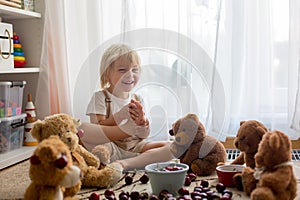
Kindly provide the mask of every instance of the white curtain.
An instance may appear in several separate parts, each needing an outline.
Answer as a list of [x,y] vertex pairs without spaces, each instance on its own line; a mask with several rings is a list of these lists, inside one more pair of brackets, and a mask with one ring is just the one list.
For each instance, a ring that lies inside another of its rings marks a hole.
[[135,92],[142,94],[146,102],[146,109],[153,123],[154,135],[166,134],[167,130],[176,119],[189,112],[196,113],[207,128],[208,133],[222,140],[227,136],[235,136],[240,120],[256,119],[266,124],[269,128],[282,130],[294,139],[300,136],[290,128],[293,117],[297,84],[296,66],[292,65],[289,57],[291,49],[291,40],[289,36],[292,32],[288,25],[296,17],[289,15],[294,7],[289,7],[289,2],[268,0],[264,1],[254,0],[250,1],[192,0],[185,1],[163,0],[91,0],[87,1],[73,0],[64,1],[46,1],[45,34],[41,71],[36,102],[37,106],[46,108],[40,112],[44,115],[60,112],[66,112],[87,121],[85,110],[92,93],[99,88],[99,66],[101,55],[110,44],[118,42],[126,43],[136,49],[141,57],[143,73]]
[[[299,11],[300,7],[300,2],[296,0],[290,0],[290,27],[289,54],[289,75],[294,78],[290,79],[289,86],[294,89],[292,89],[289,93],[291,101],[289,102],[291,106],[290,106],[289,110],[292,115],[292,119],[291,128],[299,133],[300,129],[300,73],[300,15]],[[295,95],[296,96],[296,100],[294,102],[294,100]],[[293,88],[297,88],[296,90]]]

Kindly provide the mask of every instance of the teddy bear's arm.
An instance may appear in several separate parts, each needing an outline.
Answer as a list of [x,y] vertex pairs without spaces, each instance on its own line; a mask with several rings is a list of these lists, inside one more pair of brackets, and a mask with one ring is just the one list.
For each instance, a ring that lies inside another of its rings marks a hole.
[[199,152],[198,154],[199,148],[196,146],[192,147],[191,145],[190,147],[182,158],[181,161],[181,162],[186,164],[189,165],[196,159],[198,158],[198,156]]
[[245,163],[244,156],[245,156],[244,153],[245,152],[241,152],[238,157],[237,156],[235,160],[230,163],[233,164],[238,164],[243,165]]
[[77,149],[76,149],[79,154],[83,157],[88,166],[93,166],[97,168],[100,166],[100,162],[98,158],[88,151],[83,147],[80,145],[78,145]]
[[293,174],[292,169],[290,166],[285,166],[287,167],[282,167],[277,170],[274,172],[267,172],[262,174],[258,184],[260,186],[271,188],[273,191],[280,192],[280,191],[283,192],[286,190],[290,183],[293,176],[291,175]]
[[255,180],[253,173],[254,175],[254,170],[252,168],[248,167],[246,167],[243,171],[241,177],[242,175],[242,183],[243,191],[249,196],[254,189],[255,189],[256,185],[256,178]]

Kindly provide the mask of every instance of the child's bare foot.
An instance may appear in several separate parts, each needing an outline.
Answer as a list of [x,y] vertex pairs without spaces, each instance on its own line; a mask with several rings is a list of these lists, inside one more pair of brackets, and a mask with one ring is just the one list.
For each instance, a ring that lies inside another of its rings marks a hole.
[[143,107],[141,103],[132,99],[130,104],[129,105],[129,110],[130,116],[135,122],[138,126],[144,126],[148,124],[148,120],[146,119],[145,114],[143,110]]

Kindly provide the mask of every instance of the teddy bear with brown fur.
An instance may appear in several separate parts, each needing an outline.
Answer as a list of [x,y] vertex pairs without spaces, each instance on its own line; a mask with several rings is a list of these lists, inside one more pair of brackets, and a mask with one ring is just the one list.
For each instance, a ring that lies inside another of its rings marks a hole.
[[[76,119],[66,114],[55,114],[47,117],[43,120],[40,120],[36,122],[31,130],[31,134],[40,142],[52,135],[58,135],[63,142],[69,147],[73,159],[73,163],[78,166],[83,174],[82,180],[82,186],[104,188],[115,185],[122,175],[123,167],[118,162],[111,163],[101,168],[100,167],[100,162],[98,158],[88,151],[81,145],[79,143],[79,139],[77,135],[77,128],[80,124],[79,120]],[[103,150],[103,157],[109,157],[109,151],[104,149]],[[72,193],[72,191],[68,191],[66,192]]]
[[241,151],[239,155],[235,160],[230,163],[233,164],[238,164],[242,165],[245,164],[250,167],[253,168],[255,167],[255,161],[254,157],[257,151],[258,147],[259,144],[262,139],[263,136],[268,130],[266,126],[260,122],[256,120],[249,120],[247,121],[241,121],[240,123],[240,127],[236,136],[234,140],[234,144],[237,149]]
[[169,131],[171,135],[174,135],[174,141],[171,145],[171,151],[175,157],[180,159],[181,162],[186,164],[190,166],[190,170],[199,176],[204,176],[212,174],[215,170],[217,165],[221,162],[225,162],[227,158],[226,150],[222,143],[215,138],[206,134],[206,131],[204,126],[200,121],[197,115],[191,113],[179,119],[172,125],[172,129]]
[[283,199],[287,200],[291,200],[295,199],[297,191],[297,180],[294,174],[293,167],[291,161],[291,142],[286,134],[280,131],[276,130],[274,131],[265,133],[260,144],[259,143],[258,151],[255,156],[256,166],[255,170],[249,167],[245,168],[242,173],[242,179],[244,190],[246,194],[251,196],[251,199],[276,200]]
[[[80,189],[80,169],[76,166],[73,165],[72,158],[69,150],[66,144],[61,141],[58,136],[52,136],[42,141],[42,142],[38,145],[30,159],[30,165],[29,174],[31,181],[30,185],[27,188],[24,195],[25,200],[41,199],[50,200],[60,200],[64,199],[63,192],[63,188],[73,187],[77,187],[77,193]],[[67,199],[74,199],[71,197],[67,197]]]

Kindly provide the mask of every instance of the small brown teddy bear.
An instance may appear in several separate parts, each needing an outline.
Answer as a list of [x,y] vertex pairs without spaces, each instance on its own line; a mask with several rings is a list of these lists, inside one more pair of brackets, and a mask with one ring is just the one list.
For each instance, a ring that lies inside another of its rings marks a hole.
[[[24,197],[25,200],[41,199],[50,200],[60,200],[64,199],[62,189],[79,185],[77,192],[80,190],[80,169],[72,164],[72,158],[69,150],[67,146],[60,140],[58,136],[52,136],[43,141],[38,145],[30,159],[30,164],[29,174],[31,182],[25,192]],[[69,200],[74,198],[68,197]]]
[[[100,164],[99,159],[92,154],[79,144],[79,140],[77,134],[77,128],[79,125],[79,121],[72,117],[66,114],[56,114],[46,117],[43,121],[40,120],[36,122],[31,130],[31,133],[39,142],[47,138],[52,135],[58,135],[63,142],[68,146],[71,152],[74,164],[78,166],[83,174],[82,182],[82,186],[105,188],[114,185],[120,179],[122,175],[123,168],[120,163],[115,162],[105,166],[101,169],[99,168]],[[103,154],[109,155],[109,151],[104,151]],[[72,193],[72,191],[67,191],[68,193]]]
[[199,119],[197,115],[189,113],[184,117],[177,120],[172,126],[172,130],[170,130],[170,134],[175,136],[174,142],[171,145],[171,151],[175,157],[180,159],[181,162],[186,164],[190,166],[191,171],[200,176],[204,176],[212,174],[215,170],[218,163],[226,161],[227,156],[225,148],[222,143],[213,137],[206,134],[205,128]]
[[297,180],[295,176],[293,171],[293,167],[291,161],[291,142],[287,135],[277,130],[265,133],[261,142],[259,145],[257,154],[255,156],[256,166],[255,170],[249,167],[245,168],[242,173],[242,179],[244,190],[248,196],[251,194],[251,199],[276,200],[283,199],[288,200],[292,200],[296,197],[297,189]]
[[234,141],[234,145],[235,145],[237,149],[239,149],[241,153],[240,154],[231,164],[238,164],[242,165],[245,164],[250,167],[253,168],[255,167],[255,162],[254,157],[257,151],[258,147],[259,144],[263,136],[268,130],[261,122],[254,120],[249,120],[247,121],[241,121],[240,123],[240,127]]

